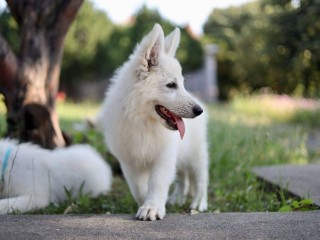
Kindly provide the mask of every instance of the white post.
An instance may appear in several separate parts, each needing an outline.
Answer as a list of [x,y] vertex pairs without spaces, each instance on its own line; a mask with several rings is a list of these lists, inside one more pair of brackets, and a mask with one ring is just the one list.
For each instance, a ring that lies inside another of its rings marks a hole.
[[206,86],[204,94],[205,101],[209,102],[213,102],[217,100],[218,93],[217,80],[217,66],[216,57],[215,57],[218,51],[218,46],[213,44],[210,44],[205,47],[205,86]]

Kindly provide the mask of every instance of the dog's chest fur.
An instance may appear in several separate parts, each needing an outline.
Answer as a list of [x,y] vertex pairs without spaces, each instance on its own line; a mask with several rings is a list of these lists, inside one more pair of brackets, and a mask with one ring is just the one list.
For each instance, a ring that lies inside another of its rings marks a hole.
[[[142,165],[150,164],[157,160],[162,152],[169,150],[166,148],[176,148],[178,134],[175,134],[169,130],[165,129],[160,123],[150,119],[140,118],[142,119],[129,119],[120,113],[117,118],[114,114],[111,124],[105,124],[108,126],[105,130],[105,134],[109,150],[117,157],[120,162],[130,162]],[[172,144],[168,144],[168,142],[172,142]]]

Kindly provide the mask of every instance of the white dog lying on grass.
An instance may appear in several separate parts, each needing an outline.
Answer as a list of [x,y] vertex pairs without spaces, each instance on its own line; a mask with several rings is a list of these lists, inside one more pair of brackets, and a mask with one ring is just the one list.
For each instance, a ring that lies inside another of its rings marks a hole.
[[192,196],[191,209],[207,210],[208,165],[208,154],[206,134],[206,115],[197,100],[190,95],[184,88],[184,81],[180,64],[175,57],[175,53],[180,41],[180,29],[176,29],[165,38],[161,25],[156,24],[151,32],[142,40],[128,60],[118,71],[112,80],[112,84],[108,91],[102,108],[97,118],[97,126],[102,128],[107,146],[120,162],[122,170],[130,188],[132,194],[139,205],[136,217],[141,220],[151,220],[162,219],[165,215],[165,205],[167,201],[170,185],[177,175],[177,184],[173,195],[170,200],[171,203],[183,204],[188,194]]
[[66,190],[70,191],[73,197],[77,197],[81,187],[83,195],[88,193],[93,197],[106,193],[111,189],[112,175],[110,167],[94,149],[87,145],[75,145],[70,147],[51,150],[43,149],[35,145],[28,143],[19,144],[13,140],[4,139],[0,141],[0,214],[19,212],[21,213],[45,207],[52,203],[58,203],[67,199]]

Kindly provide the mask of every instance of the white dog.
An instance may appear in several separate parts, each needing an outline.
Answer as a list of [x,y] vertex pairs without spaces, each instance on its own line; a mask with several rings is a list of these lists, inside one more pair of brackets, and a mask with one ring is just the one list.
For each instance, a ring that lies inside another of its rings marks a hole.
[[[161,26],[157,23],[153,29],[136,48],[130,58],[118,71],[112,82],[101,110],[97,118],[97,125],[101,127],[104,133],[106,143],[109,149],[118,159],[132,194],[140,207],[135,217],[141,220],[151,220],[162,219],[165,215],[165,205],[168,198],[169,187],[177,175],[176,188],[170,202],[182,204],[189,193],[193,198],[191,208],[201,210],[207,210],[208,158],[206,132],[206,118],[205,113],[193,120],[183,119],[181,118],[194,118],[204,112],[199,104],[184,88],[184,79],[182,75],[181,66],[175,57],[175,53],[180,41],[180,30],[177,28],[165,38]],[[173,130],[178,130],[180,134]]]
[[87,145],[76,145],[66,148],[62,148],[54,150],[47,150],[29,143],[18,144],[16,141],[5,139],[0,141],[0,172],[1,176],[0,189],[0,214],[11,213],[17,211],[21,213],[45,207],[51,203],[57,203],[67,199],[66,190],[71,191],[73,197],[77,197],[81,187],[83,195],[88,193],[93,197],[107,193],[111,187],[112,177],[111,170],[109,166],[94,149]]

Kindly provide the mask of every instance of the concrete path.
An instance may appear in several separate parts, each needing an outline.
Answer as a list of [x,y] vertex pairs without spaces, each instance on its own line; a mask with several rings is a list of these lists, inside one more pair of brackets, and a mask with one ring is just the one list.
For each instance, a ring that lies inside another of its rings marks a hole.
[[[317,211],[282,213],[233,213],[184,215],[180,214],[168,214],[164,220],[153,222],[144,222],[135,220],[132,215],[0,215],[0,240],[4,240],[71,239],[177,239],[243,239],[247,240],[254,239],[259,239],[320,240],[320,210]],[[312,198],[316,204],[320,205],[320,164],[301,166],[291,165],[254,168],[253,172],[262,179],[283,188],[287,187],[290,192],[301,197],[308,196]]]
[[291,240],[300,239],[320,239],[320,211],[311,211],[309,212],[277,213],[235,213],[186,215],[174,214],[167,215],[164,220],[153,222],[145,222],[134,220],[132,215],[6,215],[0,216],[0,239],[10,240],[11,239],[17,240],[56,239],[191,239],[244,239],[248,240],[253,239],[286,239]]
[[309,198],[313,199],[314,203],[320,206],[320,164],[310,164],[306,165],[289,165],[261,167],[255,168],[254,167],[253,171],[259,178],[281,188],[286,189],[291,193],[302,198]]

